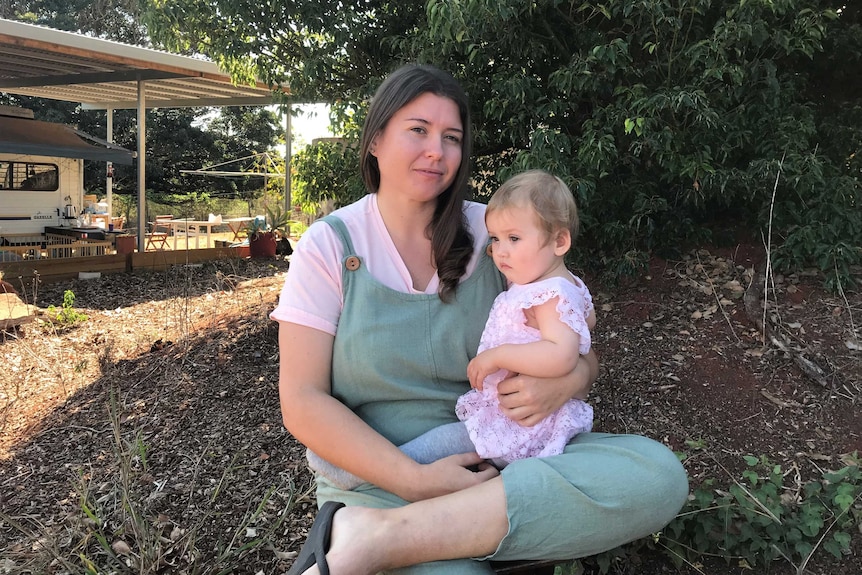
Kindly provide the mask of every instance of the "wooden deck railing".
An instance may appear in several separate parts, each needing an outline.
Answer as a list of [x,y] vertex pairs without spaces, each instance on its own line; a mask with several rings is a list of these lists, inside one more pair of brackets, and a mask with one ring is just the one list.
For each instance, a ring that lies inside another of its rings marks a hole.
[[[48,258],[68,258],[98,256],[108,254],[114,251],[113,243],[109,240],[77,239],[73,237],[49,233],[44,235],[36,234],[4,234],[0,243],[0,251],[13,253],[18,257],[25,260]],[[7,261],[10,259],[0,256],[0,261]]]

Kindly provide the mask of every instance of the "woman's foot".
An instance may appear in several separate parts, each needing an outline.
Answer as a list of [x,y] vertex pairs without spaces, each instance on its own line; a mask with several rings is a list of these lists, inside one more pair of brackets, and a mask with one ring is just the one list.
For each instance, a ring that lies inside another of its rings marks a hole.
[[[379,526],[383,524],[381,510],[361,507],[344,507],[337,510],[332,519],[330,543],[325,557],[330,575],[372,575],[388,567],[380,553],[387,547],[380,545],[382,531]],[[315,563],[302,575],[321,575],[321,569]]]

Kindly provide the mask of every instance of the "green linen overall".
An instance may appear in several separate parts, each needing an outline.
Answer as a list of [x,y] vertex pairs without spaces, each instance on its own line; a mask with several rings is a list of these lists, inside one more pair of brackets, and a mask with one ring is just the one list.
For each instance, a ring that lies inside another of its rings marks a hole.
[[[397,446],[436,426],[457,420],[453,410],[458,396],[470,390],[465,368],[476,352],[483,327],[494,298],[504,287],[504,279],[485,254],[472,275],[460,285],[453,301],[445,305],[436,294],[405,294],[384,286],[369,274],[361,255],[355,252],[345,224],[333,215],[324,219],[336,232],[345,246],[342,264],[344,305],[334,342],[331,393]],[[416,575],[466,575],[493,572],[485,559],[499,560],[573,558],[594,554],[660,530],[680,509],[689,491],[685,473],[674,454],[662,445],[641,436],[592,433],[578,435],[560,456],[515,461],[502,471],[510,530],[491,557],[429,563],[396,570],[392,573]],[[367,483],[351,491],[342,491],[322,477],[317,478],[318,506],[329,500],[377,508],[403,506],[407,501]]]

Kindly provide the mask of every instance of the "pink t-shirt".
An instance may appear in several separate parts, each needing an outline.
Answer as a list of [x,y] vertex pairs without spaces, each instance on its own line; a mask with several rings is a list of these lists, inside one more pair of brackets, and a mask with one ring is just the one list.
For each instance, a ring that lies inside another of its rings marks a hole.
[[[335,231],[325,222],[315,222],[302,236],[293,254],[278,305],[270,316],[274,320],[299,324],[335,335],[343,304],[342,283],[342,262],[344,255],[342,243]],[[423,292],[414,289],[410,275],[388,232],[378,209],[377,194],[368,194],[356,202],[332,213],[346,224],[355,251],[373,277],[391,289],[404,293],[437,293],[440,279],[435,275]],[[470,276],[486,246],[488,238],[484,222],[485,204],[465,201],[464,210],[470,230],[474,237],[474,253],[462,280]]]

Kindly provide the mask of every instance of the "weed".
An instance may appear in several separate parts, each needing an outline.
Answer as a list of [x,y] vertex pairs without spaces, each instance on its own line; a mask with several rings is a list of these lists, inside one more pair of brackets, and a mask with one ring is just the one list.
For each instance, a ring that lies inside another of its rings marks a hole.
[[[77,499],[76,512],[70,515],[61,528],[39,523],[32,516],[12,517],[0,510],[0,523],[10,527],[30,543],[16,546],[17,552],[4,554],[5,564],[0,564],[0,573],[5,568],[37,573],[61,571],[70,575],[88,575],[98,573],[149,573],[182,572],[190,575],[231,573],[255,560],[255,554],[277,552],[275,542],[284,530],[285,522],[297,502],[306,498],[285,474],[276,485],[259,485],[250,496],[248,508],[228,532],[211,546],[204,548],[203,535],[213,514],[219,513],[213,504],[223,490],[240,488],[229,484],[232,474],[229,469],[206,504],[212,509],[194,524],[184,527],[157,510],[155,503],[159,498],[146,485],[155,485],[157,495],[162,489],[158,482],[153,482],[149,458],[150,448],[141,429],[123,429],[124,415],[116,394],[112,392],[108,405],[109,422],[104,429],[111,442],[113,475],[98,481],[92,468],[84,467],[77,470],[72,480],[72,487]],[[190,492],[205,492],[200,484],[190,486]]]
[[87,320],[88,316],[74,309],[75,293],[69,289],[64,292],[62,307],[58,309],[55,305],[48,306],[47,312],[50,318],[58,324],[65,327],[70,327],[76,324]]
[[580,561],[587,565],[595,565],[601,573],[608,573],[623,558],[630,558],[647,549],[660,549],[679,567],[685,564],[701,572],[697,565],[709,557],[724,559],[728,564],[734,562],[747,569],[763,569],[777,559],[787,560],[801,574],[819,548],[839,559],[849,552],[852,533],[862,520],[862,471],[858,454],[854,453],[844,457],[845,466],[838,470],[824,472],[819,480],[793,485],[785,485],[786,472],[766,457],[744,456],[746,467],[742,472],[740,481],[735,480],[726,488],[719,487],[715,478],[709,478],[692,492],[686,505],[672,522],[658,534]]

